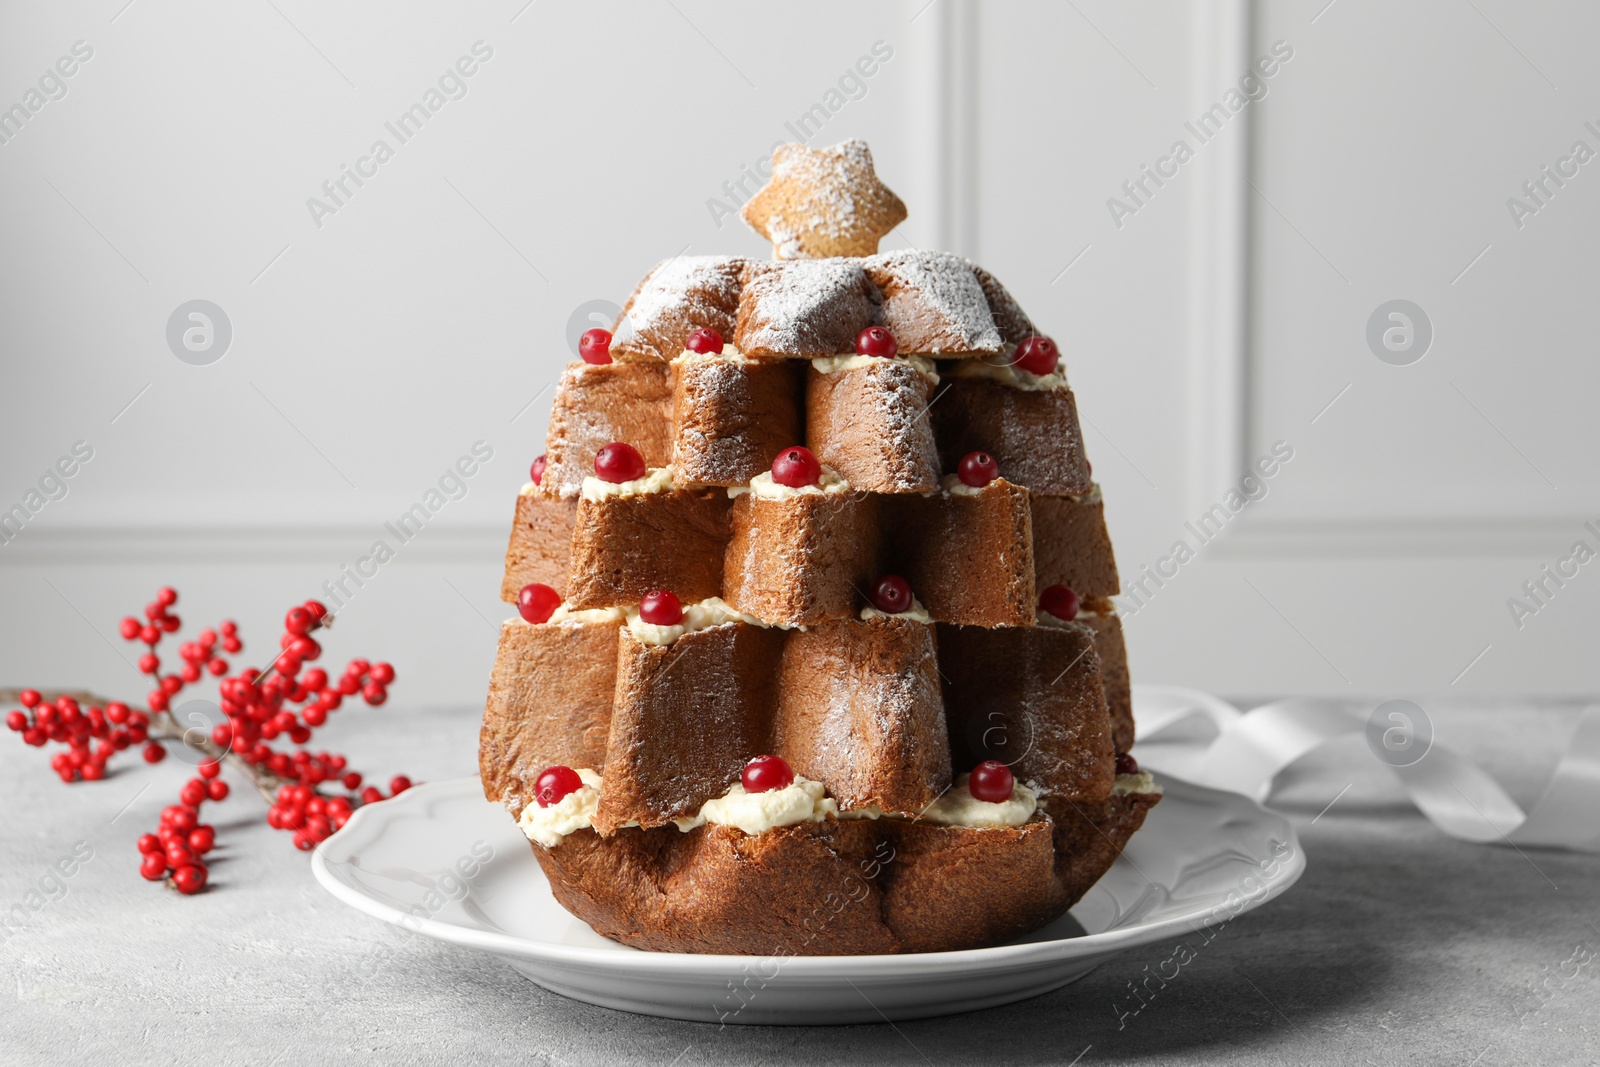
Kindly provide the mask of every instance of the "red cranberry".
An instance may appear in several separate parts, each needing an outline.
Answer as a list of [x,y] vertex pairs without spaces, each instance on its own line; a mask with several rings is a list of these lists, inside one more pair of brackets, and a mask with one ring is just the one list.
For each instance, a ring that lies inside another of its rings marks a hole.
[[1043,376],[1050,374],[1056,370],[1060,356],[1056,345],[1050,338],[1041,336],[1031,336],[1019,344],[1015,351],[1013,365],[1032,374]]
[[558,765],[546,769],[536,780],[534,793],[536,802],[543,808],[559,803],[562,799],[581,788],[583,784],[577,772],[568,766]]
[[892,358],[897,354],[898,348],[895,338],[888,330],[880,326],[870,326],[860,332],[855,341],[855,350],[858,355]]
[[594,463],[596,476],[605,482],[622,483],[639,479],[646,474],[647,468],[642,455],[631,445],[621,442],[614,442],[603,447],[597,452]]
[[971,773],[968,784],[969,793],[976,799],[991,803],[999,803],[1010,799],[1013,793],[1014,779],[1010,769],[1003,763],[993,760],[987,760],[977,765]]
[[751,760],[744,768],[742,774],[742,784],[748,793],[760,793],[788,787],[794,782],[795,775],[791,767],[783,758],[773,755],[762,755]]
[[1063,621],[1072,621],[1078,613],[1080,605],[1078,596],[1073,590],[1063,585],[1052,585],[1043,590],[1040,596],[1039,609]]
[[1129,753],[1124,752],[1115,754],[1115,772],[1120,775],[1136,775],[1140,773],[1140,769],[1137,760]]
[[960,461],[957,468],[957,475],[962,484],[974,488],[982,488],[1000,476],[998,465],[991,455],[985,452],[976,451],[966,454]]
[[900,614],[910,609],[913,603],[913,594],[909,583],[900,575],[890,574],[882,577],[872,587],[869,598],[873,607],[886,614]]
[[[518,596],[518,609],[522,618],[530,623],[541,624],[546,622],[560,605],[562,601],[561,595],[552,587],[539,583],[530,583],[521,590]],[[357,690],[353,685],[350,695],[354,695]],[[353,679],[358,686],[360,681]]]
[[656,590],[648,593],[642,598],[639,609],[641,618],[647,623],[663,626],[676,626],[684,620],[684,610],[679,597],[670,591]]
[[724,349],[724,339],[717,330],[709,328],[700,328],[693,331],[689,336],[686,342],[686,348],[691,351],[702,354],[720,354]]
[[613,361],[608,351],[613,337],[609,331],[599,327],[589,329],[582,334],[579,344],[579,352],[583,361],[590,364],[609,364]]
[[780,485],[792,488],[798,488],[817,485],[821,476],[821,464],[810,450],[802,446],[792,446],[781,451],[772,463],[771,472],[773,480]]
[[530,480],[536,485],[542,485],[542,478],[547,466],[547,457],[542,454],[537,457],[533,461],[530,467]]
[[181,894],[190,895],[198,893],[205,887],[207,880],[207,869],[203,865],[193,864],[179,867],[174,871],[172,878],[174,885]]

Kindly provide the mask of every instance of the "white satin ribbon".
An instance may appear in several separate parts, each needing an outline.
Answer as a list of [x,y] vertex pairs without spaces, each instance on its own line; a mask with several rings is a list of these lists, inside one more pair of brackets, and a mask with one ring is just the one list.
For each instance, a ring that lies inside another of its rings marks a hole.
[[[1240,793],[1265,803],[1277,775],[1297,760],[1334,739],[1366,732],[1367,719],[1346,704],[1326,700],[1292,699],[1267,704],[1246,712],[1210,694],[1176,687],[1135,686],[1134,711],[1140,744],[1135,753],[1141,763],[1205,786]],[[1482,769],[1435,742],[1418,761],[1406,767],[1389,766],[1417,808],[1444,833],[1466,842],[1600,851],[1600,706],[1584,709],[1578,729],[1536,804],[1527,813]],[[1197,731],[1209,734],[1210,740],[1196,739]]]

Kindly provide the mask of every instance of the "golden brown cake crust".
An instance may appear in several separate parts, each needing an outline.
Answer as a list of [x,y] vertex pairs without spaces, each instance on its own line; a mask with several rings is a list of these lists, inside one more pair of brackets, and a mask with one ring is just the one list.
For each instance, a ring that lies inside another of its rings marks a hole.
[[681,256],[661,262],[642,280],[625,305],[614,327],[610,351],[615,359],[670,361],[684,351],[688,335],[698,328],[716,329],[724,338],[733,338],[745,260],[737,257],[713,256]]
[[723,599],[735,609],[776,624],[807,625],[855,615],[866,601],[862,592],[876,576],[879,553],[878,500],[866,494],[842,493],[803,494],[787,499],[768,499],[747,492],[736,499],[731,511],[731,536],[723,562]]
[[501,588],[501,600],[514,604],[521,590],[530,583],[546,584],[565,595],[570,571],[572,538],[577,506],[576,497],[562,497],[543,489],[542,485],[518,496],[506,557]]
[[781,660],[772,746],[800,775],[823,783],[843,811],[878,805],[882,810],[917,815],[950,785],[950,753],[944,741],[944,718],[932,627],[912,620],[881,617],[864,623],[852,620],[824,624],[788,636]]
[[1070,389],[1035,390],[1023,389],[987,378],[949,376],[942,381],[940,401],[932,408],[940,456],[946,470],[954,471],[963,455],[980,450],[993,456],[1003,477],[1036,493],[1052,495],[1074,495],[1089,491],[1091,483],[1074,396]]
[[729,502],[724,491],[708,490],[673,490],[629,496],[609,496],[597,500],[579,499],[572,543],[572,571],[567,590],[568,603],[575,609],[635,605],[650,590],[670,590],[686,604],[721,595],[722,562],[729,535],[728,516]]
[[881,359],[860,367],[825,373],[809,367],[806,386],[806,443],[824,465],[834,468],[855,490],[882,493],[918,493],[938,489],[941,471],[928,411],[934,383],[908,361]]
[[830,820],[785,827],[752,836],[730,827],[623,829],[607,839],[581,829],[553,848],[531,845],[559,903],[602,935],[645,950],[763,956],[874,954],[954,950],[987,946],[1037,929],[1063,914],[1105,873],[1158,796],[1136,795],[1062,806],[1070,825],[1058,826],[1043,810],[1021,828],[947,828],[896,820]]
[[678,481],[719,486],[740,486],[769,469],[779,450],[802,442],[799,365],[786,361],[680,360],[673,364],[675,441],[673,463]]
[[1101,665],[1101,680],[1110,714],[1114,747],[1117,752],[1130,752],[1135,741],[1131,687],[1126,647],[1120,618],[1114,613],[1107,599],[1099,605],[1095,614],[1080,614],[1078,620],[1093,631],[1095,647]]
[[671,461],[673,438],[671,426],[672,394],[669,366],[658,362],[617,363],[597,365],[574,361],[564,371],[553,403],[547,438],[547,462],[540,488],[568,497],[579,493],[584,477],[594,475],[594,455],[606,445],[621,440],[638,449],[649,467],[665,466]]
[[562,764],[603,770],[616,681],[616,649],[619,624],[531,625],[516,617],[503,623],[480,735],[480,773],[486,797],[519,812],[532,798],[532,787],[539,774],[552,765]]
[[1000,477],[974,495],[944,493],[926,497],[911,495],[892,498],[884,505],[890,513],[888,567],[905,577],[932,617],[938,621],[978,626],[1031,626],[1035,619],[1035,602],[1032,523],[1028,492]]
[[1039,590],[1058,584],[1068,586],[1083,600],[1113,596],[1120,591],[1120,582],[1111,542],[1105,523],[1103,502],[1098,491],[1079,498],[1034,495],[1031,500],[1035,581]]

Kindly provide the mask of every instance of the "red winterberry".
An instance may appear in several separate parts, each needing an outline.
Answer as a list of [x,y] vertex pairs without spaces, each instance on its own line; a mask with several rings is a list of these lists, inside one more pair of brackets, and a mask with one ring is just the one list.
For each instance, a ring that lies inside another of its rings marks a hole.
[[31,689],[25,689],[20,692],[19,699],[23,706],[30,709],[35,708],[42,702],[42,696],[38,691]]
[[207,798],[206,785],[203,779],[195,778],[187,781],[180,791],[179,798],[181,802],[192,807],[198,807]]
[[869,599],[873,607],[886,614],[899,614],[911,609],[914,599],[910,585],[902,576],[892,574],[882,576],[874,585],[870,592]]
[[132,641],[138,638],[143,627],[136,618],[130,616],[122,619],[119,626],[119,632],[125,640]]
[[297,606],[289,609],[285,616],[284,627],[287,632],[301,637],[306,634],[313,628],[315,621],[305,607]]
[[175,590],[169,587],[162,587],[157,594],[157,603],[164,608],[169,607],[176,603],[178,596]]
[[383,685],[391,684],[395,678],[394,668],[386,662],[377,662],[372,667],[370,673],[370,679]]
[[220,779],[215,779],[207,783],[207,798],[212,801],[220,801],[226,799],[230,792],[230,787],[227,782]]
[[203,855],[211,851],[215,845],[215,832],[212,826],[197,826],[194,830],[190,831],[187,840],[189,846],[195,853]]
[[[562,603],[561,595],[552,587],[541,583],[530,583],[523,588],[518,596],[518,608],[520,616],[529,623],[540,624],[545,623]],[[359,679],[355,679],[355,684],[347,689],[342,679],[339,690],[346,695],[353,695],[359,687]]]
[[1072,621],[1078,613],[1080,605],[1078,596],[1072,589],[1063,585],[1053,585],[1044,589],[1040,596],[1039,609],[1057,618],[1067,621]]
[[663,626],[675,626],[681,623],[684,617],[684,609],[678,596],[671,591],[657,590],[648,593],[641,599],[639,611],[641,618],[647,623]]
[[971,795],[978,800],[993,803],[999,803],[1010,799],[1013,793],[1014,779],[1011,771],[1005,764],[994,760],[980,762],[973,770],[969,778],[968,789]]
[[962,484],[974,488],[982,488],[1000,476],[998,465],[991,455],[985,452],[975,451],[964,455],[957,466],[957,475]]
[[1115,755],[1115,772],[1120,775],[1136,775],[1140,773],[1139,763],[1130,753],[1122,752]]
[[166,855],[162,852],[151,852],[143,856],[140,867],[140,873],[147,881],[158,881],[165,877],[168,869]]
[[357,790],[361,785],[363,777],[360,773],[352,771],[344,775],[341,780],[342,783],[345,788],[352,791]]
[[404,775],[397,775],[392,778],[389,784],[389,788],[391,795],[395,795],[405,791],[411,788],[413,784],[410,778]]
[[821,464],[810,450],[802,446],[792,446],[781,451],[774,460],[771,467],[771,475],[775,482],[786,487],[797,488],[816,485],[820,479],[822,471]]
[[156,742],[150,742],[143,750],[143,757],[146,763],[154,764],[162,761],[166,755],[166,751],[164,747]]
[[367,786],[361,790],[360,798],[364,804],[378,802],[384,799],[382,792],[374,786]]
[[159,670],[160,664],[159,658],[154,653],[146,653],[139,658],[138,663],[138,668],[142,673],[149,674],[154,674]]
[[565,765],[558,765],[547,768],[537,779],[534,792],[536,801],[540,807],[548,807],[558,803],[567,796],[582,788],[583,782],[575,770]]
[[894,357],[898,351],[897,343],[893,335],[886,329],[880,326],[870,326],[860,331],[855,341],[855,350],[857,354],[865,356]]
[[1060,356],[1054,341],[1047,337],[1034,335],[1027,338],[1018,345],[1014,354],[1013,365],[1032,374],[1043,376],[1051,374],[1056,370]]
[[790,765],[781,757],[769,754],[756,757],[749,761],[742,771],[741,780],[746,791],[750,793],[761,793],[788,787],[795,781],[795,775]]
[[547,466],[547,457],[543,453],[533,460],[530,469],[530,480],[536,485],[542,485],[542,478]]
[[689,335],[686,342],[686,348],[690,351],[702,354],[720,354],[724,349],[724,340],[719,331],[711,328],[698,328]]
[[315,621],[320,624],[328,615],[328,610],[326,606],[319,601],[313,599],[309,599],[302,605],[312,616]]
[[362,694],[364,701],[370,706],[377,706],[383,704],[387,698],[386,688],[375,682],[371,682],[363,687]]
[[155,626],[149,625],[145,625],[140,629],[139,639],[141,642],[152,646],[159,642],[160,638],[160,632]]
[[623,483],[642,478],[648,470],[641,454],[631,445],[621,442],[614,442],[603,447],[597,452],[594,463],[596,476],[602,480],[611,483]]
[[9,729],[16,732],[21,732],[27,729],[30,724],[29,717],[22,710],[14,710],[7,715],[6,719],[6,723]]
[[142,854],[149,854],[162,851],[163,847],[160,838],[155,834],[147,833],[140,836],[137,842],[138,851]]
[[207,869],[203,865],[192,864],[179,867],[173,872],[172,879],[174,885],[181,894],[190,895],[198,893],[205,887],[207,880]]
[[585,331],[581,336],[579,343],[579,354],[583,361],[590,364],[609,364],[613,362],[609,350],[613,335],[605,329],[596,327]]
[[202,778],[209,779],[213,779],[217,778],[221,771],[221,765],[217,760],[208,758],[201,761],[197,767],[197,772]]

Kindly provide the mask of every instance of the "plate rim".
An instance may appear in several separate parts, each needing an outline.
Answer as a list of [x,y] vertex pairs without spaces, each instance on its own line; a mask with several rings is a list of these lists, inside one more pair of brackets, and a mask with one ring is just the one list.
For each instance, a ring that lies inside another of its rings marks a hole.
[[[398,814],[395,807],[381,812],[363,805],[342,828],[312,851],[312,872],[319,883],[337,899],[363,913],[433,939],[494,954],[596,972],[626,971],[654,976],[697,974],[720,976],[753,960],[779,958],[772,955],[709,954],[644,951],[620,953],[611,948],[553,944],[430,917],[420,917],[363,893],[334,873],[329,855],[347,840],[353,844],[370,823]],[[787,979],[833,978],[841,966],[878,977],[911,977],[933,969],[971,972],[998,969],[1011,970],[1109,954],[1162,939],[1170,932],[1210,927],[1204,919],[1215,911],[1215,905],[1190,913],[1081,936],[959,950],[898,954],[781,956]],[[1220,922],[1228,922],[1275,899],[1294,886],[1306,869],[1306,855],[1291,820],[1250,797],[1194,783],[1163,772],[1161,782],[1243,803],[1281,824],[1292,853],[1276,874],[1264,878],[1267,889]],[[481,791],[477,775],[416,785],[383,804],[415,805],[425,793],[445,794],[468,786]]]

